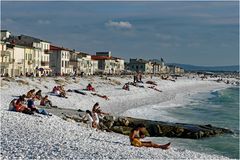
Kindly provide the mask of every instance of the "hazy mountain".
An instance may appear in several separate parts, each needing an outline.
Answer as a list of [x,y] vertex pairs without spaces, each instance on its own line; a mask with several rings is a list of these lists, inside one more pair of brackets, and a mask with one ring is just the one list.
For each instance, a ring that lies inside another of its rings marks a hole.
[[175,65],[180,67],[187,71],[239,71],[239,65],[225,66],[197,66],[185,64],[171,63],[167,64],[170,65]]

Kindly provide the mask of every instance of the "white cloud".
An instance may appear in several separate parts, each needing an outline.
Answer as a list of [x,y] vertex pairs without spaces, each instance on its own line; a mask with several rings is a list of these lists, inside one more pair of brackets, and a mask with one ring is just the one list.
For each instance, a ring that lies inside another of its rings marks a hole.
[[132,28],[132,24],[126,21],[125,22],[123,21],[116,22],[109,20],[111,21],[109,21],[106,23],[105,24],[106,26],[119,29],[131,29]]
[[50,24],[50,21],[48,20],[41,20],[41,19],[37,21],[38,24],[45,25]]

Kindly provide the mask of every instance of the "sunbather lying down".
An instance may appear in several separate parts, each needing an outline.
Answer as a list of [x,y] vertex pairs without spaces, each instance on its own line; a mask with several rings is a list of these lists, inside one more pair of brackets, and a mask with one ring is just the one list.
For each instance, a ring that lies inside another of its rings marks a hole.
[[155,90],[159,92],[161,92],[163,91],[158,89],[154,86],[149,86],[148,88]]
[[157,86],[156,82],[152,81],[147,81],[146,84],[149,84]]
[[102,95],[95,93],[91,93],[92,95],[96,95],[97,96],[105,99],[106,100],[110,100],[106,95]]
[[132,145],[136,147],[151,147],[155,148],[168,149],[170,148],[171,143],[168,143],[163,145],[154,143],[151,141],[141,141],[140,138],[144,138],[145,134],[144,136],[144,130],[146,129],[144,125],[142,124],[137,125],[135,128],[134,127],[130,134],[129,136],[131,144]]

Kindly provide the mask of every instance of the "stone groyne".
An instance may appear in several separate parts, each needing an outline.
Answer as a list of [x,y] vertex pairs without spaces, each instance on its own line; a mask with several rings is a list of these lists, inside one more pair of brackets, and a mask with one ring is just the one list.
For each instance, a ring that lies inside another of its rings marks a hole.
[[[211,124],[204,125],[200,124],[173,123],[168,122],[148,120],[129,117],[122,117],[110,115],[107,115],[100,119],[100,123],[101,129],[118,133],[126,135],[129,135],[130,131],[134,128],[133,127],[140,123],[144,124],[146,127],[146,134],[151,137],[171,137],[184,138],[197,139],[209,137],[216,136],[224,134],[231,134],[234,132],[229,129],[212,126]],[[85,113],[84,111],[80,110],[67,109],[59,108],[45,108],[47,111],[52,113],[55,115],[60,117],[64,119],[64,120],[77,122],[86,123],[86,121],[82,119],[82,117]]]

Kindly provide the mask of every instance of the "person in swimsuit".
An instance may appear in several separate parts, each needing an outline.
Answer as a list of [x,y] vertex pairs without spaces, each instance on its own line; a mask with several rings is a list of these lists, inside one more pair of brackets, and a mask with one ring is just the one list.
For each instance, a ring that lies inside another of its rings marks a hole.
[[169,149],[171,143],[168,143],[163,145],[154,143],[151,141],[141,141],[140,138],[144,138],[145,137],[144,132],[145,128],[146,129],[144,125],[142,124],[140,124],[135,127],[134,127],[132,131],[131,131],[129,136],[131,145],[135,146],[136,147],[149,147],[165,149]]

